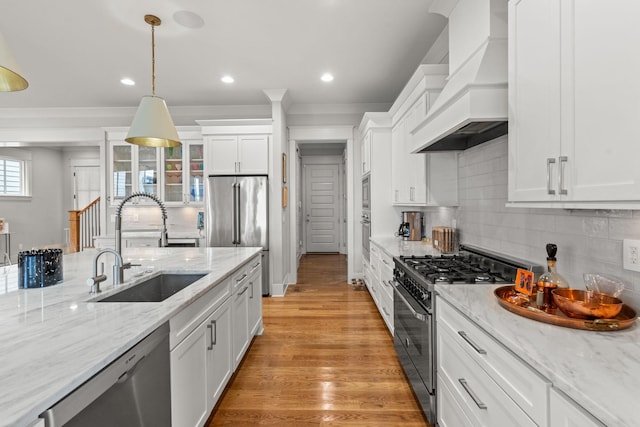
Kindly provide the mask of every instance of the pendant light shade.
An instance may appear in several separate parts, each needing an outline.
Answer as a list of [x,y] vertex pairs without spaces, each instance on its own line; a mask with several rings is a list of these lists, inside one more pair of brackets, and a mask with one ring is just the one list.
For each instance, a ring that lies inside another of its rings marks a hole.
[[131,125],[125,141],[129,143],[142,146],[157,147],[174,147],[182,145],[164,99],[160,97],[155,96],[155,44],[154,29],[161,24],[161,20],[157,17],[153,15],[145,15],[145,22],[151,25],[152,33],[152,95],[143,97],[140,103]]
[[165,102],[163,98],[155,96],[144,96],[141,101],[126,138],[125,139],[128,143],[145,146],[158,147],[174,147],[182,145]]
[[21,72],[17,64],[2,35],[0,33],[0,91],[4,92],[25,90],[28,86],[28,82],[21,76]]

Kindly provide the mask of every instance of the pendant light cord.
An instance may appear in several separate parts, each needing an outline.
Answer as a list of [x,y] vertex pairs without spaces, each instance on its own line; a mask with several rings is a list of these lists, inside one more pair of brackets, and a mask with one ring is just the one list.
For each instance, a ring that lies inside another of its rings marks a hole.
[[155,96],[155,25],[151,24],[152,36],[152,95]]

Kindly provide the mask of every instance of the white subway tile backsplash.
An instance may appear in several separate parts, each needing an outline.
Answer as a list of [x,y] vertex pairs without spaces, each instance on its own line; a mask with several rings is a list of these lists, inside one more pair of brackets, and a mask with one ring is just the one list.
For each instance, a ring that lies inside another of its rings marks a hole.
[[[545,244],[550,242],[558,244],[558,269],[575,287],[583,287],[582,274],[586,272],[603,272],[620,277],[629,283],[629,289],[623,293],[623,300],[640,310],[640,273],[630,272],[622,269],[622,238],[640,238],[640,211],[612,210],[581,210],[514,208],[506,208],[508,183],[507,136],[461,152],[459,164],[459,209],[447,211],[446,215],[457,218],[460,242],[471,244],[546,265]],[[436,212],[426,212],[432,216]]]

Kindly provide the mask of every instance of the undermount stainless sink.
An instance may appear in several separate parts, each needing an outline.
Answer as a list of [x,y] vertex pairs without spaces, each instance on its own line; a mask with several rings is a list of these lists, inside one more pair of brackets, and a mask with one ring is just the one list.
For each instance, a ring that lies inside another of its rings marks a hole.
[[191,274],[169,273],[164,273],[159,275],[149,278],[133,286],[101,299],[96,302],[161,302],[205,276],[205,274]]

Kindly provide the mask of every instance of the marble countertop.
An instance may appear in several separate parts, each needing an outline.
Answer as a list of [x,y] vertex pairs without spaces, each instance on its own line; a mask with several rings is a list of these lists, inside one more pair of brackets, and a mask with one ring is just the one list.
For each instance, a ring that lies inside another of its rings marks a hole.
[[385,251],[390,257],[399,256],[424,255],[440,255],[441,252],[433,248],[431,242],[427,243],[423,241],[406,241],[401,238],[394,236],[372,236],[370,240]]
[[[26,426],[57,401],[68,394],[147,335],[219,283],[239,266],[261,251],[261,248],[124,248],[123,255],[124,260],[143,265],[125,271],[125,281],[122,286],[134,284],[159,271],[205,273],[206,276],[162,302],[154,303],[105,303],[93,302],[86,281],[92,274],[93,259],[97,251],[92,250],[64,256],[63,263],[64,280],[60,283],[46,288],[17,289],[18,272],[17,265],[0,268],[0,426]],[[110,265],[105,265],[108,281],[101,284],[105,297],[113,289]],[[113,264],[113,256],[105,254],[100,260]],[[142,277],[133,277],[146,271]]]
[[[148,238],[159,237],[161,230],[141,229],[135,230],[122,230],[122,238]],[[168,239],[198,239],[203,237],[198,229],[190,230],[173,230],[171,229],[167,231]],[[115,235],[102,235],[94,237],[97,239],[115,239]]]
[[640,326],[638,321],[628,329],[611,332],[597,332],[572,329],[539,322],[513,314],[500,306],[493,293],[494,285],[443,285],[437,284],[436,290],[440,296],[452,304],[487,332],[549,380],[555,388],[559,389],[583,407],[607,426],[638,426],[638,397],[640,393]]

